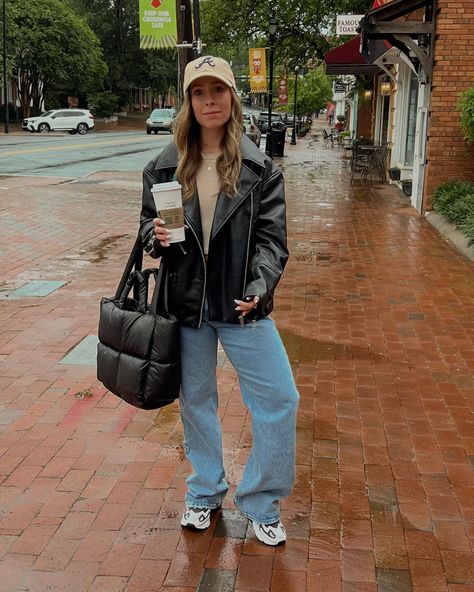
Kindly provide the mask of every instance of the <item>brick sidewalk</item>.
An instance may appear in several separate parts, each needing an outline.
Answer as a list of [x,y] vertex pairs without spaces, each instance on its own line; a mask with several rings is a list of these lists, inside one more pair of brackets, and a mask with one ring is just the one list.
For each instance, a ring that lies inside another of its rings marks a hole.
[[[157,412],[142,412],[120,403],[96,382],[94,366],[61,363],[62,358],[84,338],[95,334],[100,296],[112,294],[133,240],[140,207],[140,174],[100,173],[74,184],[57,179],[1,178],[0,335],[0,592],[251,592],[474,592],[474,421],[474,267],[443,240],[392,186],[349,184],[348,164],[339,148],[304,139],[294,147],[287,143],[282,161],[286,177],[291,258],[278,292],[274,317],[285,341],[301,395],[298,423],[297,485],[282,509],[290,540],[285,547],[274,549],[260,545],[230,501],[251,444],[250,420],[240,398],[233,370],[223,355],[219,359],[220,411],[223,427],[227,476],[232,486],[223,513],[206,533],[181,532],[179,522],[189,465],[184,457],[177,404]],[[66,283],[46,297],[15,297],[13,290],[34,279]]]

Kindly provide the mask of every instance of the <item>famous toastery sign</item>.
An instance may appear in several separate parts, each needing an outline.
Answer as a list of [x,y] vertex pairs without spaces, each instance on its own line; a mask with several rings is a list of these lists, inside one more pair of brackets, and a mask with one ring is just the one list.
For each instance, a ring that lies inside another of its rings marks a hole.
[[336,23],[336,35],[357,35],[357,28],[360,22],[364,15],[338,15]]
[[139,0],[140,22],[140,49],[153,49],[171,47],[175,47],[177,42],[176,5],[175,0]]

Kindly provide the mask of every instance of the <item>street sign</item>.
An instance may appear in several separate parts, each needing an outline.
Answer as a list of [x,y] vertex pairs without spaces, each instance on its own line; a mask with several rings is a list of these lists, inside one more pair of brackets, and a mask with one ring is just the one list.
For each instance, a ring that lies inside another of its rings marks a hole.
[[346,92],[346,84],[342,82],[338,81],[337,81],[335,82],[334,83],[334,90],[333,88],[334,93],[341,93],[345,94]]
[[360,21],[365,15],[337,15],[336,26],[336,35],[358,35],[356,30],[359,25]]

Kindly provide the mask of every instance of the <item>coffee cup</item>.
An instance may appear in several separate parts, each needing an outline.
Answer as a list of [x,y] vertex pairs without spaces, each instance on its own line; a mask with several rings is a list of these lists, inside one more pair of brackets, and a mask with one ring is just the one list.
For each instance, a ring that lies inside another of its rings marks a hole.
[[154,184],[151,189],[153,196],[158,217],[164,220],[166,229],[170,232],[169,242],[172,243],[180,242],[185,240],[185,235],[181,187],[180,183],[175,181],[164,183]]

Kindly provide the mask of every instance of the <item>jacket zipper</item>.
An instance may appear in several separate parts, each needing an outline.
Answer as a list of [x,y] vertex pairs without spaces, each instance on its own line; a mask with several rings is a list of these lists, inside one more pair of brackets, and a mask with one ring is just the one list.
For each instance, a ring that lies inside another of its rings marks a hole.
[[245,296],[245,292],[247,279],[248,264],[250,244],[251,235],[251,231],[253,216],[254,203],[253,199],[254,195],[253,190],[250,195],[251,206],[250,215],[249,228],[248,232],[247,245],[246,260],[244,278],[242,293],[242,298],[246,297]]
[[192,225],[185,214],[184,217],[195,238],[200,250],[202,257],[204,268],[204,286],[201,305],[200,315],[198,324],[198,328],[200,328],[202,323],[203,311],[205,299],[207,279],[207,274],[206,263],[204,254],[203,249],[198,239],[197,235],[192,226]]

